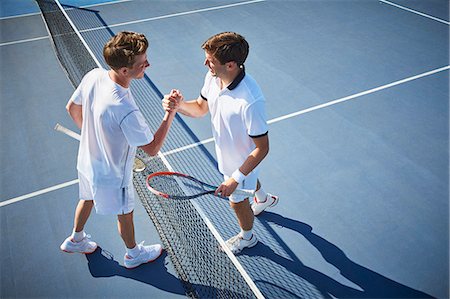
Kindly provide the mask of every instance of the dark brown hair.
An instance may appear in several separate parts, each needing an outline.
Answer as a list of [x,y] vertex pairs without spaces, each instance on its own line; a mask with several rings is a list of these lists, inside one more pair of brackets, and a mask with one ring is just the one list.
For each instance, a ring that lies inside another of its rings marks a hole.
[[222,32],[211,37],[203,43],[202,48],[203,49],[213,56],[222,64],[232,61],[236,62],[239,67],[243,65],[248,55],[249,51],[249,45],[245,38],[239,34],[234,32]]
[[148,41],[144,35],[139,33],[133,32],[123,31],[112,37],[105,45],[103,49],[103,55],[107,64],[113,69],[117,70],[123,67],[131,68],[135,61],[135,57],[145,53],[148,47]]

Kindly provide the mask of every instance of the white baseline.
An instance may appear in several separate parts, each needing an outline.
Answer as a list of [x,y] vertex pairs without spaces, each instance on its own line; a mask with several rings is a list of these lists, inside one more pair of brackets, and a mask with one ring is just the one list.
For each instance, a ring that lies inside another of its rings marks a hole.
[[442,23],[448,25],[450,25],[450,22],[432,16],[415,10],[402,6],[386,0],[378,0],[381,2],[398,8],[415,14],[431,19]]

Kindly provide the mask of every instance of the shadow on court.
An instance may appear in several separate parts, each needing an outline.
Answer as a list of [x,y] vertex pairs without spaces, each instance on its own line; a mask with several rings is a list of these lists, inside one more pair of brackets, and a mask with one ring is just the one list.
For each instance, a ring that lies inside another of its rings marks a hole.
[[[312,227],[305,223],[284,217],[278,214],[269,212],[266,212],[257,218],[267,228],[271,223],[294,231],[299,233],[315,247],[326,261],[338,269],[343,276],[360,287],[362,291],[345,285],[318,271],[306,266],[299,260],[295,256],[286,245],[282,245],[283,249],[291,253],[292,260],[281,256],[276,253],[268,246],[260,242],[254,250],[249,250],[247,254],[250,256],[260,256],[271,260],[293,274],[298,276],[314,286],[315,290],[321,294],[324,298],[330,298],[334,297],[341,298],[435,298],[427,294],[403,285],[352,261],[340,248],[316,234],[312,232]],[[277,288],[279,292],[283,286],[275,286],[269,281],[259,281],[265,285],[270,284],[269,288]],[[288,291],[284,290],[285,294],[294,297],[303,298],[303,294],[297,294],[287,293]],[[281,240],[279,244],[284,244]]]
[[[196,293],[191,293],[195,297],[202,297],[205,293],[207,297],[236,298],[242,298],[241,294],[236,293],[232,290],[222,289],[203,285],[186,283],[186,292],[181,287],[184,282],[168,272],[165,263],[167,255],[166,250],[156,261],[142,265],[132,269],[128,269],[120,265],[109,252],[98,247],[96,251],[90,254],[85,255],[88,262],[88,267],[91,274],[94,278],[104,278],[117,276],[126,278],[141,282],[172,294],[189,295],[189,290],[195,290]],[[180,288],[177,288],[178,284]]]
[[166,292],[184,295],[184,291],[174,291],[176,290],[175,286],[180,284],[179,279],[168,272],[164,263],[167,254],[165,252],[155,261],[151,263],[145,264],[133,269],[128,269],[122,266],[116,261],[110,253],[98,247],[96,251],[91,254],[87,254],[86,256],[88,263],[89,270],[92,276],[96,278],[117,276],[132,279],[155,287]]

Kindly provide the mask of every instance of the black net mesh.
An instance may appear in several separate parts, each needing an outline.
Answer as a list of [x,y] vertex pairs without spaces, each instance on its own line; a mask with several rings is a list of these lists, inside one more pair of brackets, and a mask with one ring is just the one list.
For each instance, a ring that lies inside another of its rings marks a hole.
[[41,1],[37,1],[43,15],[48,30],[52,38],[54,49],[61,64],[69,79],[74,87],[78,85],[85,74],[91,70],[97,67],[96,63],[91,57],[88,51],[58,6],[55,1],[43,0]]
[[[210,209],[215,212],[211,219],[212,223],[228,223],[234,226],[230,231],[236,231],[237,227],[236,220],[231,212],[226,201],[215,198],[204,198],[196,205],[189,201],[170,201],[154,195],[147,190],[145,181],[148,174],[158,171],[169,171],[170,165],[179,172],[187,172],[201,180],[216,183],[220,182],[221,176],[217,170],[215,160],[202,145],[191,150],[167,158],[171,164],[164,163],[160,157],[151,158],[138,149],[138,155],[147,165],[146,170],[134,174],[134,185],[144,206],[155,225],[188,296],[202,298],[254,298],[255,296],[234,264],[219,248],[219,244],[199,213],[197,208]],[[80,83],[85,73],[98,66],[55,1],[45,0],[36,0],[40,8],[53,42],[58,58],[74,87]],[[86,41],[96,57],[102,57],[102,47],[113,34],[95,10],[70,7],[65,5],[64,9]],[[146,75],[145,79],[133,82],[131,89],[135,99],[152,130],[157,129],[163,116],[160,102],[162,95]],[[197,138],[178,116],[172,126],[169,139],[165,143],[164,150],[170,150],[196,142]],[[98,28],[90,31],[89,28]]]

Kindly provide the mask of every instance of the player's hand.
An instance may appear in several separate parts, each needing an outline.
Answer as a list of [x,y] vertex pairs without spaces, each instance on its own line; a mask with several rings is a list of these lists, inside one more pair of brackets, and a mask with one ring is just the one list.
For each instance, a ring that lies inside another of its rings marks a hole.
[[172,89],[171,92],[162,99],[162,106],[165,111],[170,112],[175,112],[179,109],[180,105],[180,104],[183,100],[183,96],[179,90]]
[[229,178],[229,179],[223,182],[222,183],[216,190],[215,193],[215,195],[219,195],[219,194],[224,197],[227,197],[231,195],[236,189],[238,185],[238,184],[233,178]]

